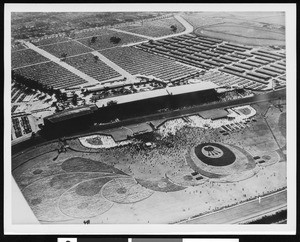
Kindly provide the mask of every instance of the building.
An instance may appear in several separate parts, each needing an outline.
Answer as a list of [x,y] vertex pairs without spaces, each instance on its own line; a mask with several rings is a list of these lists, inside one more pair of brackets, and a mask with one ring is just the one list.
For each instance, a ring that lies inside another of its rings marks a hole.
[[202,83],[180,86],[170,87],[144,92],[131,94],[98,100],[95,105],[87,105],[80,107],[63,111],[59,113],[49,116],[44,119],[44,133],[48,135],[52,135],[60,136],[74,132],[79,132],[82,130],[86,130],[92,127],[94,123],[113,123],[117,120],[123,120],[141,117],[169,110],[177,110],[192,106],[219,100],[218,98],[220,94],[214,89],[217,87],[214,83],[208,82],[200,82]]

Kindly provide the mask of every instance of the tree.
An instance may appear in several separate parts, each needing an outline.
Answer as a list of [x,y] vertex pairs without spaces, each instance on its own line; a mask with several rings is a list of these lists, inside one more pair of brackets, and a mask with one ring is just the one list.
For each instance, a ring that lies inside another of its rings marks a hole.
[[61,97],[62,101],[66,101],[67,99],[67,93],[63,92],[65,93],[62,93]]
[[57,106],[57,102],[53,102],[51,105],[51,107],[56,107]]
[[91,39],[90,43],[95,43],[97,39],[96,35],[95,37],[94,35]]
[[78,95],[75,93],[72,98],[72,103],[75,107],[78,103]]
[[177,30],[177,26],[175,25],[171,25],[171,30],[174,32],[178,31]]
[[107,105],[108,106],[116,105],[117,103],[117,101],[113,100],[112,100],[108,102]]
[[113,36],[113,37],[110,38],[110,42],[115,43],[113,44],[118,44],[121,40],[121,38]]
[[62,93],[60,89],[56,89],[55,92],[55,97],[57,100],[61,100],[62,96]]
[[33,139],[36,137],[36,133],[34,132],[32,132],[31,137]]
[[62,53],[60,59],[61,57],[62,62],[63,61],[66,59],[67,55],[67,53]]
[[54,87],[52,86],[50,86],[48,90],[49,95],[51,95],[51,97],[54,93]]
[[94,56],[95,63],[96,62],[99,60],[99,56]]

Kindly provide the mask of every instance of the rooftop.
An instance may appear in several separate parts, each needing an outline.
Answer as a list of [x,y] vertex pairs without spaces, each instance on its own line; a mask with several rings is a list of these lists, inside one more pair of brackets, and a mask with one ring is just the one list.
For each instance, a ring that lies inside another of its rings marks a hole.
[[201,83],[197,83],[188,85],[177,86],[171,87],[167,87],[163,89],[152,90],[150,91],[131,94],[103,99],[97,101],[96,104],[98,108],[105,107],[110,101],[114,101],[118,104],[126,103],[148,99],[158,97],[170,95],[178,95],[186,93],[191,93],[199,91],[204,90],[214,89],[218,87],[217,85],[211,82],[199,82]]
[[63,112],[56,113],[45,118],[46,119],[51,122],[53,123],[57,122],[62,121],[76,117],[79,117],[88,114],[93,113],[93,112],[96,108],[96,106],[94,105],[87,105],[83,106],[66,110],[62,111]]

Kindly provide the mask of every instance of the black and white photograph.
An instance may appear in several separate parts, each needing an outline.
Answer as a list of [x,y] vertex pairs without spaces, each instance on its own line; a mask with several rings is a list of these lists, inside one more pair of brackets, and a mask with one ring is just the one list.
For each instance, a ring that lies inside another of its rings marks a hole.
[[268,228],[274,233],[291,233],[295,229],[296,169],[295,139],[296,119],[295,106],[296,62],[295,4],[213,5],[131,5],[97,4],[92,6],[75,4],[7,4],[5,10],[5,131],[5,188],[8,199],[6,213],[10,232],[14,231],[13,226],[38,226],[43,231],[53,232],[52,228],[69,228],[75,233],[103,227],[96,232],[119,232],[104,226],[123,226],[122,234],[126,229],[141,226],[146,230],[176,233],[192,232],[202,234],[201,226],[213,225],[205,233],[216,230],[225,232],[229,225],[240,233],[255,230],[258,234]]

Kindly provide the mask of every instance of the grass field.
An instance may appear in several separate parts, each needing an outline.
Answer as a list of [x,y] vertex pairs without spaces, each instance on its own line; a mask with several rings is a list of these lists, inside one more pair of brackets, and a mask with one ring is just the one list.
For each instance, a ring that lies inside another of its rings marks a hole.
[[219,25],[210,26],[207,28],[200,28],[196,29],[195,33],[203,35],[210,37],[221,39],[228,41],[242,44],[247,45],[257,46],[272,45],[285,45],[285,36],[284,32],[272,31],[264,28],[260,28],[243,25],[239,24],[234,24],[224,23]]
[[[147,36],[156,37],[171,35],[171,34],[183,32],[185,30],[184,26],[173,17],[169,18],[151,21],[146,21],[139,25],[135,25],[123,27],[120,29],[130,32]],[[174,33],[171,28],[172,25],[176,26],[177,29]]]
[[276,45],[285,45],[285,16],[284,12],[219,12],[221,13],[212,12],[210,13],[199,13],[185,14],[184,18],[194,26],[195,33],[224,40],[242,44],[255,46]]

